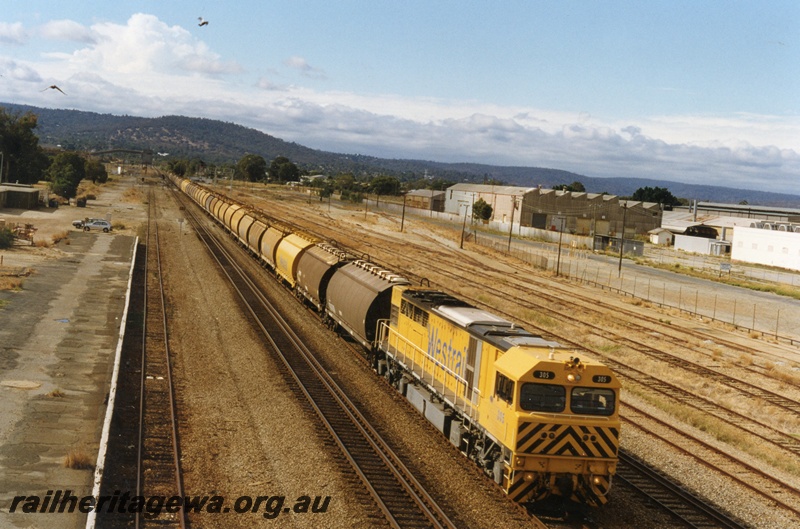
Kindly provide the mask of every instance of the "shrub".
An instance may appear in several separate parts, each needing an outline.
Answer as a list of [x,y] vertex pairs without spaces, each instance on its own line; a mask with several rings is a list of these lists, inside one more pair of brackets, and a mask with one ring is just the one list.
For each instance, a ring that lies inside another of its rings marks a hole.
[[0,230],[0,249],[5,249],[10,247],[13,245],[14,237],[13,231],[8,227],[2,227]]

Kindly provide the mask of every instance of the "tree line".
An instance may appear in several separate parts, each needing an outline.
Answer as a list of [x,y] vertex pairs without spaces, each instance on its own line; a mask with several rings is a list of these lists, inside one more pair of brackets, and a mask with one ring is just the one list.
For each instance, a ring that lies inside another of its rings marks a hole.
[[39,138],[34,132],[37,125],[37,116],[31,112],[12,114],[0,108],[0,172],[3,181],[23,184],[35,184],[43,178],[50,183],[51,190],[56,194],[67,199],[76,197],[79,182],[87,178],[95,183],[106,183],[108,176],[106,168],[98,159],[86,156],[74,151],[46,150],[39,145]]

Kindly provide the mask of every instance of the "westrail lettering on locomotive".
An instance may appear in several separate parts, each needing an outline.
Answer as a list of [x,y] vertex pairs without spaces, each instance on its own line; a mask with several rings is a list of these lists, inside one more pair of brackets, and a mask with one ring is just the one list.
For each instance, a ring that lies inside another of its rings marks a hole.
[[428,354],[433,358],[458,375],[463,377],[464,363],[466,356],[466,351],[453,346],[453,339],[451,335],[446,342],[439,337],[439,329],[434,327],[429,334],[428,349]]

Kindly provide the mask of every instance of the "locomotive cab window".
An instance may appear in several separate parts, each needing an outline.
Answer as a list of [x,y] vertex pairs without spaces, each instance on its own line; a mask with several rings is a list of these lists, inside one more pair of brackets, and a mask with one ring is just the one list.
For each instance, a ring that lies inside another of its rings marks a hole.
[[566,391],[564,387],[559,385],[532,383],[524,383],[521,388],[520,401],[520,405],[523,410],[556,413],[563,412],[565,408],[566,398]]
[[515,386],[514,382],[500,373],[497,374],[495,389],[495,395],[509,404],[513,403],[514,386]]
[[571,392],[570,399],[571,403],[570,408],[573,413],[578,414],[608,416],[612,415],[615,410],[615,393],[612,389],[591,387],[574,387]]

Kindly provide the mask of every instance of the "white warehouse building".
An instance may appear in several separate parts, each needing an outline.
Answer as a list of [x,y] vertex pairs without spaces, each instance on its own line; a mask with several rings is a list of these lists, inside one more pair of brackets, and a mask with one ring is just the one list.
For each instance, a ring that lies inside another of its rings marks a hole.
[[789,229],[779,230],[775,229],[771,226],[759,227],[746,227],[736,226],[734,230],[731,252],[731,259],[746,262],[778,267],[791,270],[800,271],[800,233]]

